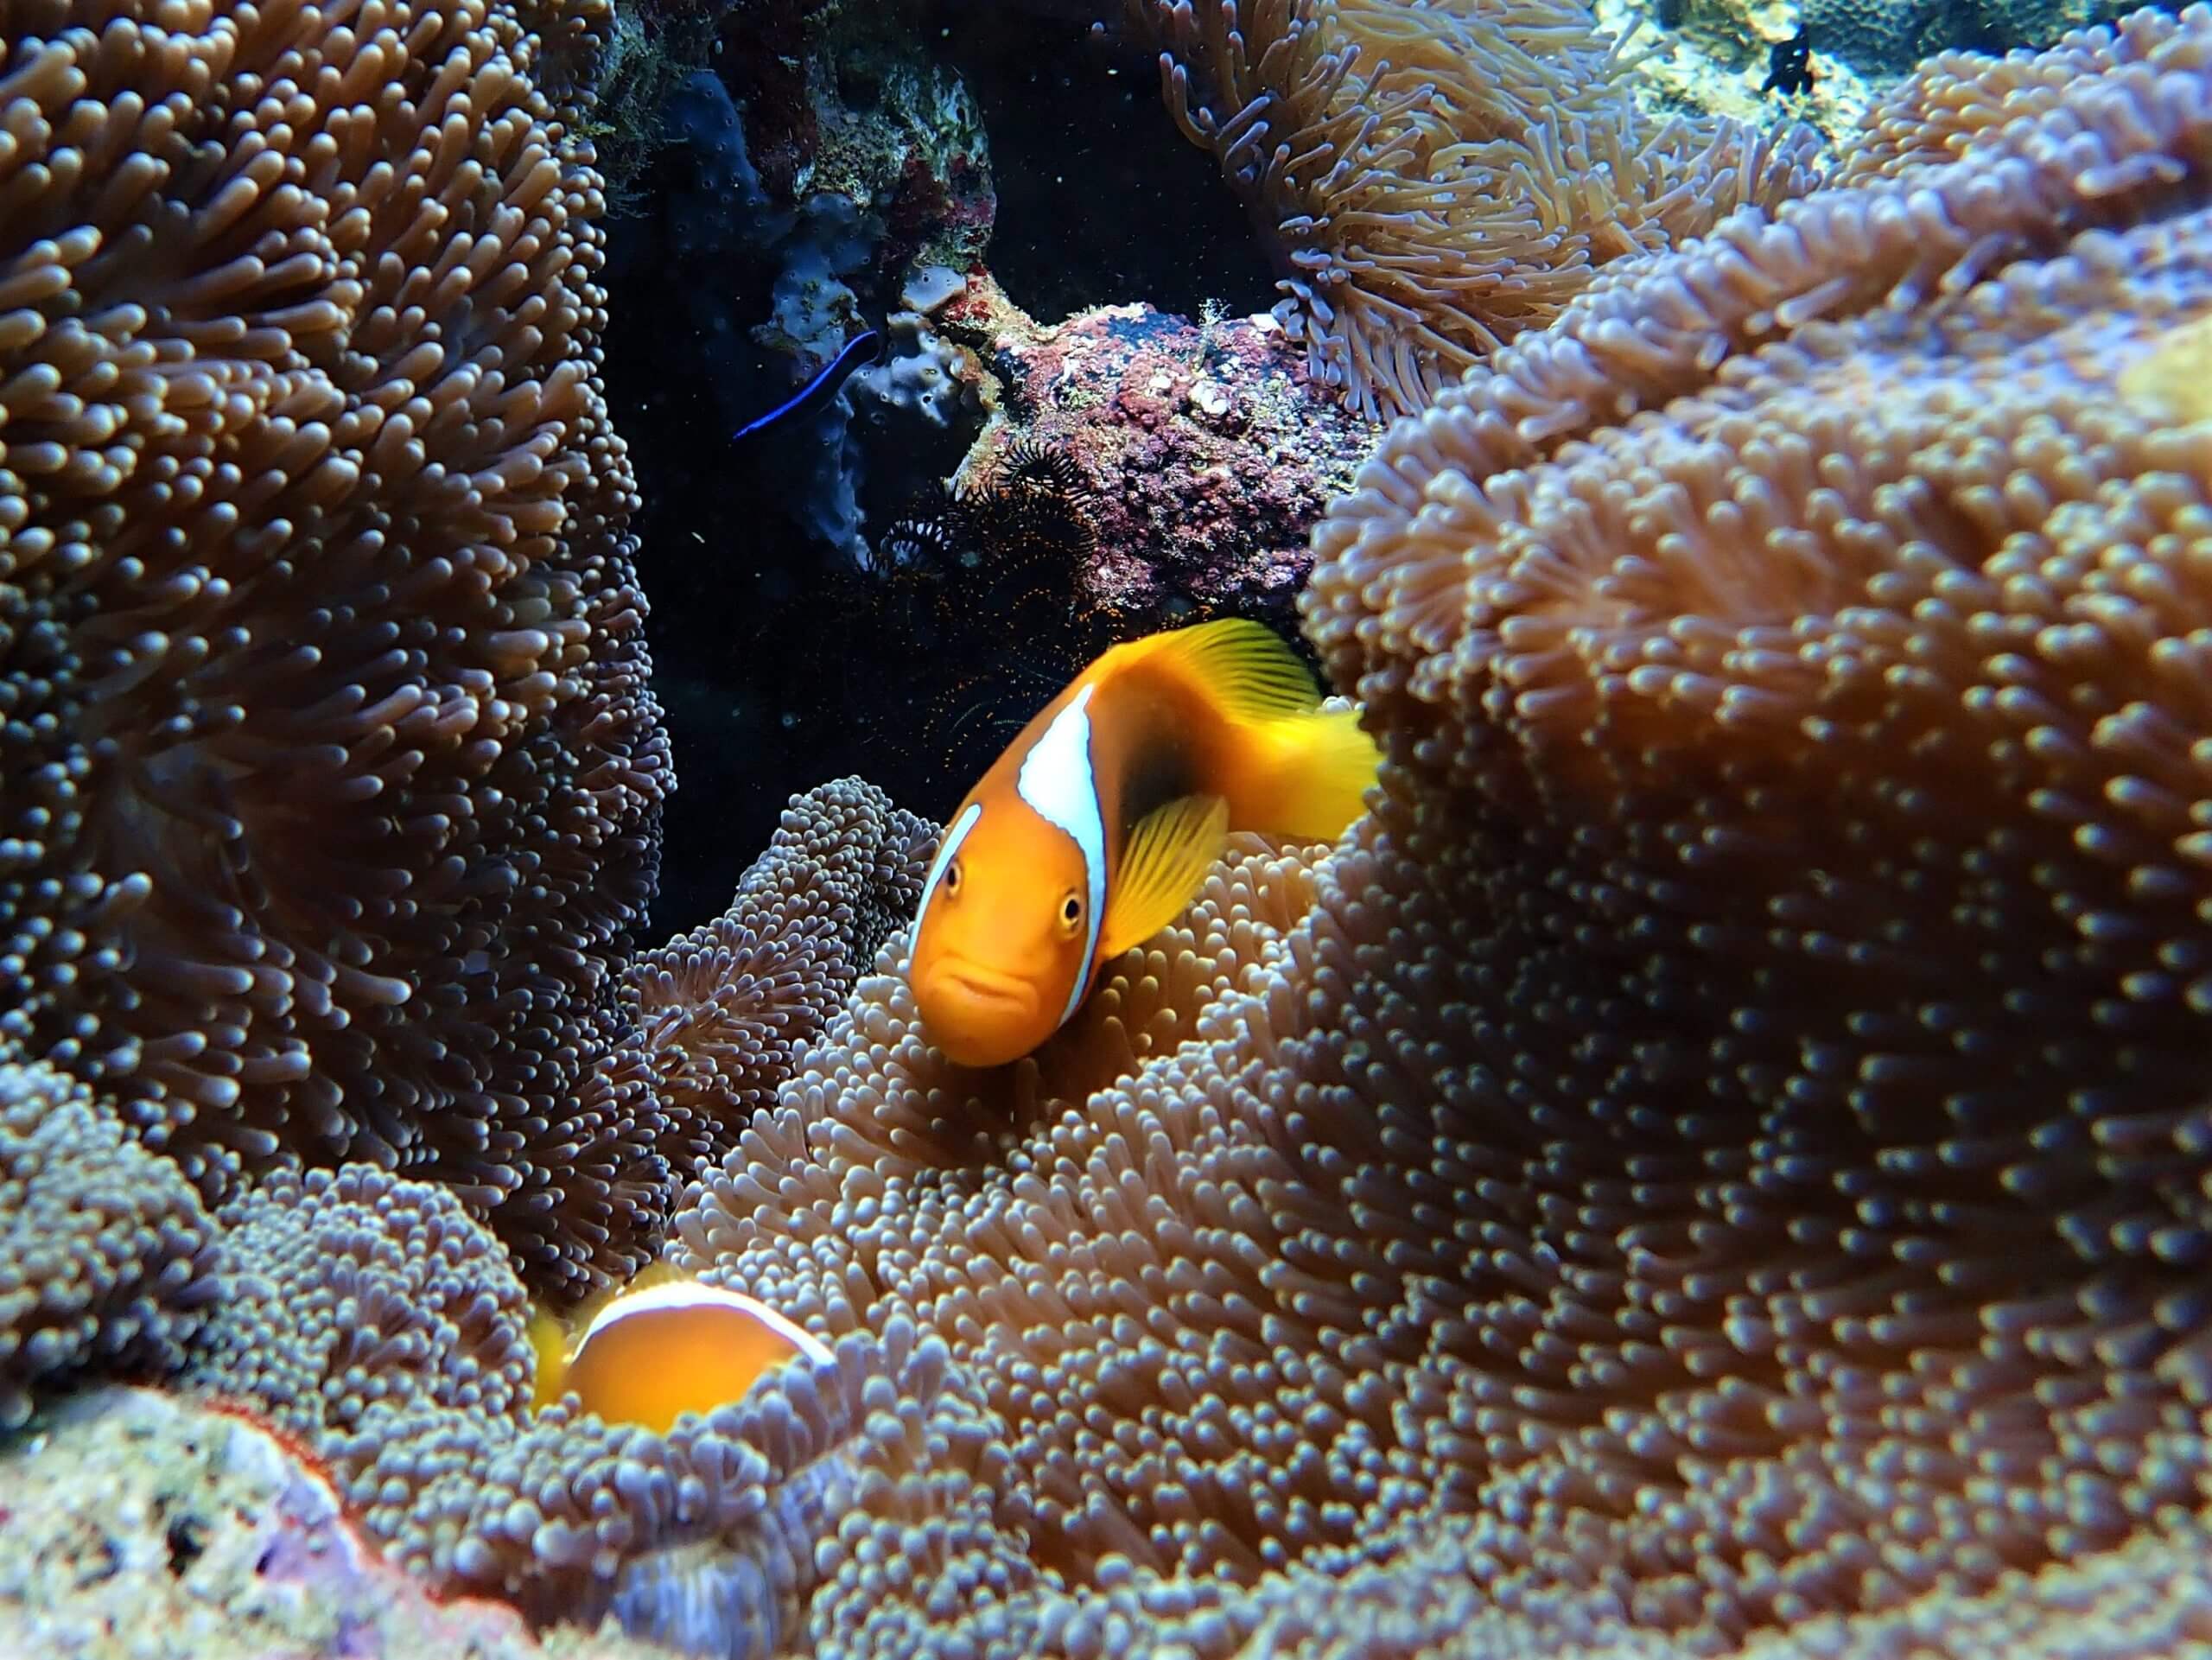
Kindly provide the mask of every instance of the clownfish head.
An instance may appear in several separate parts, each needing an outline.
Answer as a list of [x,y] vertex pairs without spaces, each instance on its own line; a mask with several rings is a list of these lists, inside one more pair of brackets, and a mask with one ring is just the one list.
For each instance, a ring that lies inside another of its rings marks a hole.
[[1050,1036],[1078,1003],[1096,947],[1096,905],[1082,852],[1067,836],[1016,801],[988,806],[971,800],[950,828],[925,888],[912,955],[912,984],[927,1034],[949,1059],[970,1067],[995,1066],[1030,1053]]
[[978,1067],[1002,1065],[1034,1050],[1072,1014],[1082,1001],[1097,952],[1105,906],[1106,830],[1091,764],[1090,687],[1086,685],[1047,722],[1013,766],[993,769],[949,826],[923,891],[912,954],[912,984],[930,1039],[955,1063]]

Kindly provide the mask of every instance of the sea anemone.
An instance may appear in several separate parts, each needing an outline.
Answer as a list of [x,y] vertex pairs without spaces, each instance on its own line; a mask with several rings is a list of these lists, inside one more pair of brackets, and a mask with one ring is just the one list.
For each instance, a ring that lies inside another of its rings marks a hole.
[[146,1146],[168,1153],[212,1200],[282,1158],[372,1160],[446,1183],[497,1224],[539,1282],[575,1289],[635,1266],[669,1199],[653,1103],[625,1069],[612,983],[652,886],[658,805],[669,783],[624,526],[634,494],[596,382],[600,199],[589,154],[533,80],[604,17],[470,0],[378,0],[365,8],[101,5],[16,0],[0,9],[0,68],[13,114],[0,174],[0,1028],[24,1051],[110,1094]]
[[0,1046],[0,1430],[17,1428],[29,1418],[36,1393],[54,1390],[78,1373],[159,1376],[176,1369],[216,1295],[216,1231],[191,1186],[172,1162],[142,1148],[82,1084],[48,1065],[11,1059]]
[[797,1056],[818,1038],[891,932],[912,915],[936,841],[936,829],[859,779],[844,779],[792,798],[770,847],[746,874],[725,916],[636,957],[626,975],[626,990],[636,1005],[656,1097],[671,1122],[664,1144],[685,1163],[718,1160],[756,1110],[768,1104],[791,1074]]
[[1648,119],[1633,102],[1620,56],[1582,0],[1454,0],[1414,6],[1395,0],[1127,0],[1131,27],[1162,42],[1160,65],[1167,107],[1187,137],[1213,152],[1284,269],[1277,316],[1306,343],[1311,372],[1370,417],[1390,417],[1426,407],[1442,386],[1521,331],[1546,325],[1605,263],[1699,236],[1740,204],[1775,205],[1812,187],[1812,133],[1800,126],[1761,135],[1726,121]]

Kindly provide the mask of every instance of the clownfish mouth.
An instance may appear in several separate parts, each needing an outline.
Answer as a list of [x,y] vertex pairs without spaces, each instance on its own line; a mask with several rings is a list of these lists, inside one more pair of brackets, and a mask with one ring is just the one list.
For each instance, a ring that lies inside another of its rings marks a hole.
[[942,996],[953,996],[997,1013],[1030,1014],[1038,1008],[1034,987],[1026,981],[957,960],[941,963],[931,975],[931,989]]

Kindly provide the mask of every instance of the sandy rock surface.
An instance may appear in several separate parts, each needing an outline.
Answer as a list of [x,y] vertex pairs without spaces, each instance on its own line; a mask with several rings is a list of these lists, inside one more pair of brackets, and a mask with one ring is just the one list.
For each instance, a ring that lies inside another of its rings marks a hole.
[[541,1643],[504,1604],[435,1600],[414,1580],[385,1562],[346,1524],[324,1479],[298,1462],[276,1439],[250,1423],[153,1390],[122,1388],[99,1391],[69,1402],[0,1446],[0,1660],[184,1660],[184,1657],[252,1657],[254,1660],[515,1660],[556,1655],[569,1660],[652,1660],[664,1650],[625,1638],[556,1631]]

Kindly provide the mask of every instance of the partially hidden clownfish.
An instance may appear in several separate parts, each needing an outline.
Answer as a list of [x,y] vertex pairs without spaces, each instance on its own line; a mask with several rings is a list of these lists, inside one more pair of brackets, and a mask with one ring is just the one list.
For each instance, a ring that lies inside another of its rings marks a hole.
[[797,1358],[825,1363],[834,1358],[824,1342],[753,1297],[686,1278],[671,1268],[649,1267],[620,1290],[589,1300],[565,1320],[541,1308],[533,1314],[530,1335],[537,1359],[533,1408],[543,1408],[573,1390],[585,1409],[609,1423],[635,1424],[664,1434],[685,1412],[706,1413],[743,1396],[760,1377]]
[[920,895],[910,977],[925,1034],[954,1062],[976,1067],[1001,1065],[1033,1052],[1080,1008],[1105,964],[1171,923],[1195,894],[1233,830],[1313,842],[1335,840],[1360,812],[1380,758],[1351,709],[1326,710],[1303,663],[1274,632],[1256,621],[1229,618],[1131,641],[1104,652],[1031,722],[965,798],[946,830]]

